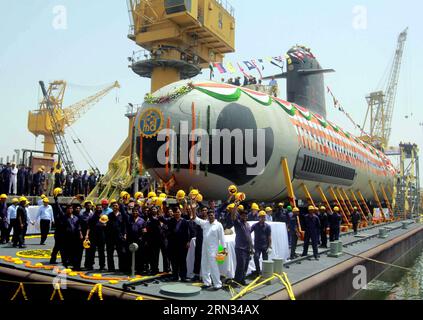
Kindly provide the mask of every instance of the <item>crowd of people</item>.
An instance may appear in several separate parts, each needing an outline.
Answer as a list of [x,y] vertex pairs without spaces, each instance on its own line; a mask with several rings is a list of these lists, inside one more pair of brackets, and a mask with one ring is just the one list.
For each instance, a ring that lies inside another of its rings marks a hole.
[[[233,78],[229,78],[226,82],[224,78],[220,79],[222,83],[226,83],[237,86],[249,86],[253,85],[257,86],[254,88],[258,91],[261,91],[260,88],[263,84],[261,79],[257,80],[254,76],[250,76],[244,75],[244,78],[242,84],[241,82],[241,78],[240,76]],[[268,85],[269,89],[269,94],[270,94],[275,97],[277,97],[279,92],[278,84],[275,78],[276,77],[271,77],[271,80],[270,80]]]
[[63,188],[65,196],[75,196],[81,194],[86,196],[94,189],[101,177],[94,172],[82,171],[76,171],[72,173],[65,174],[63,170],[52,168],[46,170],[45,166],[39,167],[35,173],[31,167],[23,165],[18,166],[14,163],[8,163],[5,165],[0,165],[0,193],[12,195],[39,196],[43,195],[52,196],[54,188]]
[[[342,219],[339,206],[330,210],[322,205],[318,207],[309,206],[307,212],[282,203],[272,206],[268,206],[245,202],[245,194],[237,192],[236,187],[230,186],[228,199],[219,205],[214,201],[208,201],[206,206],[198,190],[193,190],[187,195],[181,189],[176,195],[175,204],[169,206],[168,195],[151,192],[145,197],[140,191],[132,197],[125,191],[121,193],[118,200],[101,200],[97,203],[86,201],[80,204],[60,205],[58,199],[64,192],[62,188],[54,188],[53,193],[54,201],[51,205],[47,196],[42,197],[35,221],[30,220],[27,209],[29,202],[25,197],[12,199],[12,204],[8,207],[6,202],[8,197],[4,194],[0,196],[1,242],[7,244],[10,240],[10,232],[13,228],[12,246],[25,247],[25,235],[28,224],[39,221],[41,232],[40,244],[44,245],[53,223],[55,227],[54,236],[55,242],[50,263],[55,264],[60,251],[62,264],[75,270],[81,270],[82,262],[85,270],[93,270],[97,256],[100,270],[115,271],[130,273],[131,257],[129,246],[133,243],[137,244],[135,267],[138,274],[157,275],[160,271],[171,273],[173,281],[197,281],[201,279],[205,288],[216,291],[222,287],[219,269],[216,259],[218,255],[226,255],[228,251],[225,236],[234,227],[236,236],[235,243],[236,268],[232,286],[245,285],[249,262],[253,258],[256,267],[255,276],[260,275],[260,258],[267,260],[272,253],[272,234],[269,222],[286,222],[292,260],[297,258],[296,249],[301,230],[304,230],[304,239],[303,256],[307,256],[310,243],[315,259],[319,259],[318,246],[326,248],[328,244],[327,229],[329,229],[329,241],[338,241]],[[187,254],[192,241],[195,241],[194,279],[187,279]],[[351,219],[355,233],[360,222],[360,214],[355,207]],[[159,259],[161,253],[163,261],[163,269],[159,271]],[[251,228],[249,221],[258,221]],[[118,263],[115,267],[115,253],[117,253]]]

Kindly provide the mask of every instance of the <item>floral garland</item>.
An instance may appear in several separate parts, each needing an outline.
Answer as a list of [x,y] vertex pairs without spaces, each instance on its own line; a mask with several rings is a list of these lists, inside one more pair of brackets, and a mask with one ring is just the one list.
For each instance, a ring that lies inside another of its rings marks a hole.
[[191,82],[186,85],[187,86],[183,86],[165,96],[160,97],[156,97],[149,93],[145,96],[145,102],[149,104],[161,104],[170,103],[170,102],[179,98],[184,95],[185,95],[194,89],[194,87]]

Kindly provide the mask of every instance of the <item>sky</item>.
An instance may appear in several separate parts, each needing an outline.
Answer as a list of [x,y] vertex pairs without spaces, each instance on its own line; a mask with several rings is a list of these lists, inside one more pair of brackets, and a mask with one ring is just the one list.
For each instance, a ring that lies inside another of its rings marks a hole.
[[[12,1],[0,0],[0,107],[1,112],[0,139],[0,157],[11,156],[16,148],[42,149],[42,137],[35,138],[27,129],[28,111],[36,109],[40,98],[39,79],[46,82],[62,79],[71,84],[65,95],[65,106],[70,105],[94,93],[103,86],[118,80],[123,88],[113,92],[97,104],[72,127],[99,168],[104,172],[109,161],[126,137],[128,130],[128,121],[124,116],[127,103],[142,103],[143,98],[150,88],[149,80],[138,77],[128,67],[128,57],[141,48],[128,39],[129,19],[125,0],[102,1],[98,0],[42,0]],[[418,125],[423,121],[423,96],[416,91],[423,81],[423,60],[418,58],[423,50],[423,19],[419,16],[423,9],[423,2],[416,0],[404,0],[400,2],[392,0],[364,0],[360,1],[306,0],[296,3],[277,0],[267,0],[259,2],[251,0],[231,0],[236,16],[236,53],[227,55],[226,60],[234,62],[283,55],[292,45],[301,44],[310,47],[319,60],[323,68],[334,68],[336,73],[326,75],[325,80],[343,106],[360,125],[363,121],[367,108],[365,96],[376,89],[384,89],[382,80],[392,61],[398,34],[409,26],[409,35],[406,45],[394,113],[391,145],[410,141],[423,146],[423,127]],[[328,118],[353,133],[358,133],[346,117],[334,108],[331,99],[327,97]],[[67,138],[77,167],[81,169],[89,167],[70,138]],[[264,73],[269,75],[276,71],[269,67]],[[280,87],[284,89],[285,83],[281,79]],[[281,90],[282,97],[286,97],[285,90]],[[203,78],[208,78],[208,72],[204,72]]]

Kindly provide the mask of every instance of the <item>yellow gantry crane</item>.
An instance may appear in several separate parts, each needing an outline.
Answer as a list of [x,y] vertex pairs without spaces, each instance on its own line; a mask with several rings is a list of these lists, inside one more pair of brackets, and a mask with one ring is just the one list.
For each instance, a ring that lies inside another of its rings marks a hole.
[[132,57],[132,70],[142,77],[151,78],[151,92],[155,91],[166,85],[180,80],[194,77],[200,73],[202,69],[209,67],[210,63],[222,62],[224,55],[235,51],[235,27],[234,8],[225,0],[127,0],[131,26],[128,37],[146,50],[139,55]]
[[[28,117],[28,130],[36,136],[44,135],[44,146],[43,150],[49,158],[55,152],[56,146],[60,157],[63,161],[72,162],[70,154],[68,154],[68,148],[62,148],[64,144],[59,142],[64,139],[65,129],[72,125],[85,113],[115,88],[120,88],[120,84],[117,81],[93,95],[65,108],[63,106],[64,97],[67,86],[66,82],[62,80],[57,80],[50,83],[48,89],[44,88],[44,83],[40,82],[43,92],[43,97],[38,110],[30,111]],[[64,163],[67,171],[74,168],[72,163],[68,164]]]
[[362,128],[364,129],[368,119],[369,121],[369,136],[365,136],[360,139],[373,145],[377,148],[383,151],[389,146],[389,141],[392,129],[393,112],[394,110],[399,78],[404,50],[406,39],[407,41],[408,29],[407,27],[398,37],[397,46],[395,53],[394,60],[390,72],[387,86],[385,91],[379,91],[373,92],[366,98],[368,103],[368,108]]

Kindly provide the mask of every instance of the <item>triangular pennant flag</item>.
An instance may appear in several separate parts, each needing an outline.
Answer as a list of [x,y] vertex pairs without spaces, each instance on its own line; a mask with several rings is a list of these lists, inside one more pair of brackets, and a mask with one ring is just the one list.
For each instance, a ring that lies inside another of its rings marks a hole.
[[229,73],[233,74],[236,73],[236,69],[235,68],[231,62],[227,62],[226,65],[226,69],[227,69]]
[[251,70],[252,70],[256,68],[256,66],[250,61],[244,61],[244,63],[250,71]]

